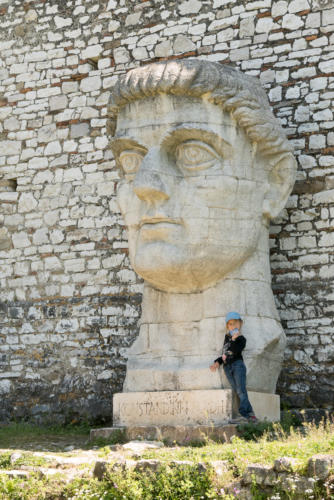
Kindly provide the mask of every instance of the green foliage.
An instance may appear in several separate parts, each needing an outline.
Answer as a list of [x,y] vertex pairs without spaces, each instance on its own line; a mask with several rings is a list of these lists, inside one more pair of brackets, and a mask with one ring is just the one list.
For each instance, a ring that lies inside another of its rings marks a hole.
[[150,471],[136,471],[132,470],[124,471],[116,471],[110,470],[103,481],[90,481],[89,483],[85,480],[78,481],[69,485],[64,493],[64,498],[74,500],[84,499],[125,500],[162,500],[209,499],[217,498],[217,491],[214,486],[212,473],[211,469],[203,471],[199,471],[197,466],[185,465],[181,467],[174,467],[166,465],[162,465],[156,472]]
[[[317,425],[305,422],[299,427],[293,427],[288,420],[279,424],[271,424],[265,429],[258,427],[258,437],[251,428],[253,438],[234,437],[230,443],[221,444],[210,442],[201,447],[183,446],[166,447],[156,450],[147,450],[141,458],[157,458],[162,462],[157,471],[144,470],[140,471],[110,468],[103,480],[99,481],[88,476],[68,483],[63,476],[44,478],[36,475],[26,478],[9,479],[1,470],[12,467],[10,463],[10,452],[0,453],[0,500],[141,500],[216,499],[231,500],[239,497],[236,492],[228,493],[224,490],[231,482],[239,479],[249,463],[273,464],[274,460],[284,456],[298,458],[294,471],[296,477],[305,472],[308,459],[316,453],[334,453],[334,421],[325,419]],[[287,487],[284,492],[279,484],[269,495],[253,482],[252,488],[252,498],[256,500],[267,498],[285,500],[297,500],[297,493]],[[334,500],[334,476],[333,475],[324,483],[316,482],[314,493],[304,497],[316,500],[327,499]],[[210,464],[214,460],[228,460],[230,467],[217,480],[209,464],[202,468],[197,463]],[[15,463],[15,468],[24,465],[41,466],[45,460],[30,453],[24,453]],[[35,444],[40,442],[35,429],[19,427],[23,442],[29,434],[31,441]],[[194,463],[194,465],[173,466],[174,460],[186,460]],[[110,459],[110,448],[106,446],[99,451],[106,459]],[[63,434],[59,433],[59,440],[73,435],[65,429]],[[123,436],[116,436],[116,442]]]
[[9,452],[5,452],[0,454],[0,469],[4,469],[10,467],[11,463],[10,458],[11,454]]
[[29,448],[37,441],[48,445],[51,441],[64,439],[65,447],[70,439],[77,442],[81,445],[87,441],[90,429],[88,424],[73,425],[59,426],[61,425],[49,426],[43,426],[27,423],[12,423],[7,425],[0,425],[0,448],[8,448],[15,449],[24,448],[29,444]]
[[107,438],[102,438],[100,437],[95,439],[91,441],[91,445],[94,446],[104,447],[108,445],[119,444],[125,443],[127,441],[126,439],[126,435],[125,430],[121,429],[114,429],[111,436]]
[[199,471],[197,466],[187,465],[180,467],[175,467],[163,465],[156,471],[141,471],[127,470],[109,471],[104,480],[100,481],[91,478],[77,479],[68,484],[61,480],[43,479],[33,476],[28,479],[11,479],[0,473],[0,498],[8,500],[64,500],[157,500],[187,500],[212,499],[221,497],[218,491],[219,486],[214,483],[213,475],[211,469]]
[[250,423],[238,425],[238,431],[241,438],[247,441],[254,440],[258,439],[265,434],[270,434],[274,429],[273,424],[269,422],[260,422],[258,423]]
[[46,465],[50,462],[43,457],[34,455],[31,453],[24,453],[21,457],[16,460],[13,466],[15,468],[19,468],[22,466],[33,466],[37,467]]
[[295,413],[289,410],[283,412],[281,423],[282,428],[287,432],[292,427],[301,427],[303,423],[301,418]]
[[268,497],[269,496],[265,493],[260,491],[255,479],[255,476],[252,477],[251,492],[252,496],[252,500],[266,500]]
[[308,458],[317,453],[334,453],[334,422],[327,418],[317,425],[313,423],[304,423],[299,427],[295,428],[288,425],[271,424],[267,431],[260,428],[261,435],[255,438],[253,433],[253,439],[246,439],[242,437],[233,437],[231,443],[219,444],[213,442],[202,448],[179,447],[169,448],[163,448],[157,451],[147,450],[142,458],[158,458],[165,461],[172,460],[188,460],[200,462],[214,460],[228,460],[237,474],[241,474],[249,463],[272,464],[275,459],[285,456],[299,459],[301,464],[299,472],[305,469]]
[[49,481],[45,479],[41,479],[36,475],[32,475],[29,479],[15,478],[11,479],[0,472],[0,500],[59,500],[61,498],[61,491],[63,487],[63,484],[59,484],[54,481]]
[[6,437],[22,436],[27,435],[34,436],[38,436],[46,434],[59,435],[80,435],[84,434],[88,435],[90,431],[90,425],[85,422],[76,424],[43,426],[35,424],[23,422],[18,423],[12,423],[8,424],[0,425],[0,439]]
[[259,438],[265,434],[268,438],[272,435],[272,439],[278,438],[280,434],[284,433],[289,434],[290,430],[293,429],[298,428],[302,426],[302,422],[296,414],[290,411],[285,411],[283,414],[283,418],[279,424],[270,422],[265,422],[251,423],[243,424],[238,426],[238,430],[240,437],[246,440],[255,440]]

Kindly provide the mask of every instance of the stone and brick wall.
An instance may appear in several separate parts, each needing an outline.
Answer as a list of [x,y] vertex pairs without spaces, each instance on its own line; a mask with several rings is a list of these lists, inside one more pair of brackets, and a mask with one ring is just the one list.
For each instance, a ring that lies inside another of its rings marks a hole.
[[214,0],[156,1],[122,0],[0,0],[0,416],[0,420],[22,417],[58,421],[82,418],[109,420],[111,413],[112,393],[121,389],[125,372],[126,350],[137,334],[142,285],[129,265],[125,230],[115,200],[118,176],[106,136],[107,105],[112,85],[117,75],[135,66],[166,58],[194,56],[232,65],[260,79],[279,118],[295,147],[299,166],[297,182],[286,209],[271,227],[273,285],[280,313],[288,338],[285,363],[278,389],[284,401],[296,407],[330,407],[334,400],[334,223],[334,137],[333,124],[334,70],[334,2],[330,0]]

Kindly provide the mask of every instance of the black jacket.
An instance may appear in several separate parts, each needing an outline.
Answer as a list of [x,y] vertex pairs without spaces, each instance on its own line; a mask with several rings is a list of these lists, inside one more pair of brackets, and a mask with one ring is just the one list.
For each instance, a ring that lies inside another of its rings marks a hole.
[[226,361],[224,362],[221,355],[214,361],[217,362],[221,365],[222,364],[230,364],[237,360],[243,360],[242,354],[241,354],[246,345],[246,339],[243,335],[239,335],[234,341],[228,333],[225,336],[223,348],[223,352],[226,356]]

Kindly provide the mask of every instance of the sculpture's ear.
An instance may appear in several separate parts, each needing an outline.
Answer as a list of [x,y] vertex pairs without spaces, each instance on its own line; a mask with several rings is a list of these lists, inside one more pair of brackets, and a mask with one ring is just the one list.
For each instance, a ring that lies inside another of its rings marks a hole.
[[295,181],[296,169],[297,167],[295,157],[290,153],[288,153],[283,156],[280,156],[275,163],[269,175],[268,181],[269,187],[263,203],[263,214],[270,219],[276,217],[284,207],[286,203]]

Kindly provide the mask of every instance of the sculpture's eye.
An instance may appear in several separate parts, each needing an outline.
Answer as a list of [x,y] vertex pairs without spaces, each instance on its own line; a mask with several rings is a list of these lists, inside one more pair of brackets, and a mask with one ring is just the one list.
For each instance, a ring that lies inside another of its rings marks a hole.
[[139,152],[135,151],[122,151],[119,156],[119,160],[123,169],[125,174],[135,174],[138,170],[140,166],[143,159],[143,155]]
[[189,170],[200,170],[208,168],[215,165],[220,158],[216,152],[212,147],[207,144],[200,141],[194,141],[189,141],[178,145],[176,149],[176,157],[178,166],[185,168]]

